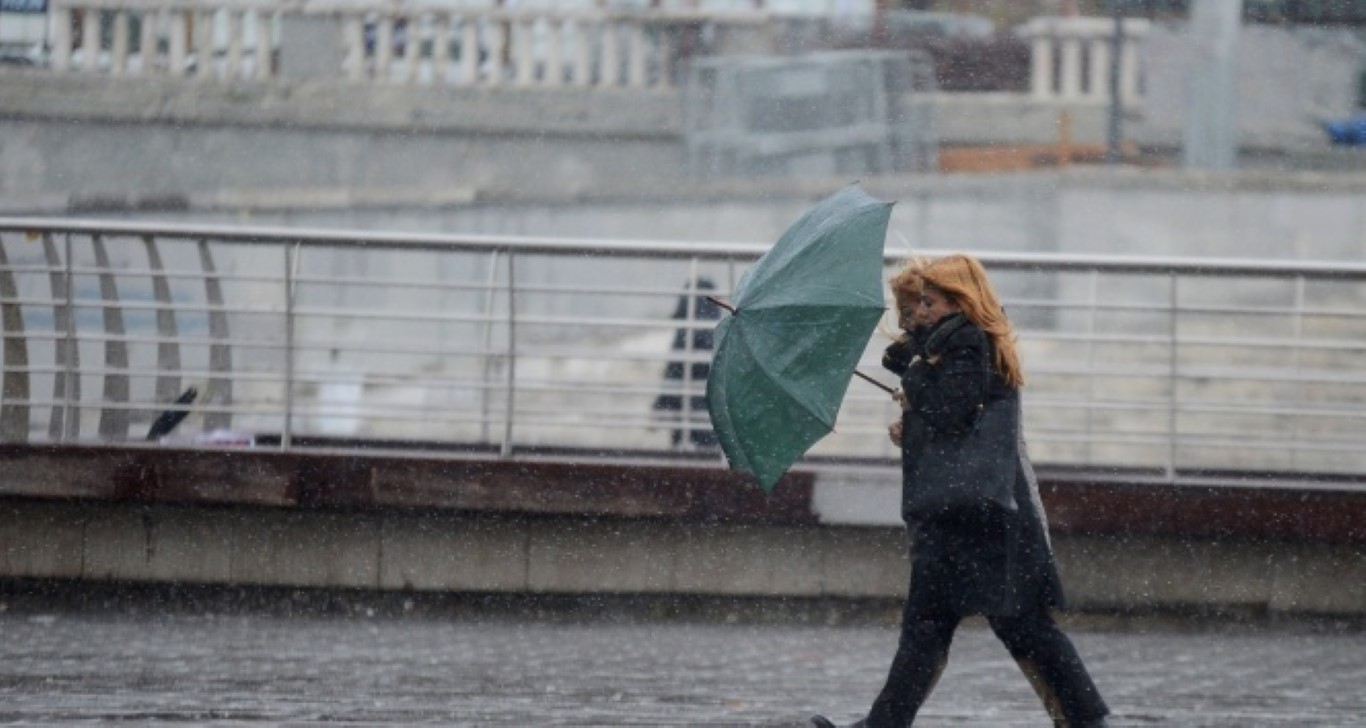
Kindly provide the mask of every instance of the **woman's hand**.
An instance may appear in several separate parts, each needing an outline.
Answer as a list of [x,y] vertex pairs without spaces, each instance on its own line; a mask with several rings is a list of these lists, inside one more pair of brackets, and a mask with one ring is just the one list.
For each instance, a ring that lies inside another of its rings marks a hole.
[[888,432],[891,443],[899,447],[902,445],[903,427],[903,422],[899,419],[889,425]]
[[898,389],[893,391],[891,395],[893,400],[904,410],[908,408],[908,401],[903,390]]

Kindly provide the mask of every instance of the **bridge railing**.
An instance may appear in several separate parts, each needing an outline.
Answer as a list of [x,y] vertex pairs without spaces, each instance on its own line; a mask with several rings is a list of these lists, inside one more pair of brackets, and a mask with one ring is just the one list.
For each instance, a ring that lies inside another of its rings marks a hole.
[[731,33],[758,29],[765,16],[757,11],[719,13],[682,10],[647,10],[547,7],[507,8],[490,3],[394,2],[340,2],[328,0],[52,0],[49,67],[54,71],[146,76],[169,76],[203,80],[269,79],[282,75],[344,78],[359,81],[477,86],[618,87],[671,87],[681,79],[680,65],[691,55],[704,53]]
[[[344,452],[419,451],[516,458],[557,451],[639,457],[720,459],[706,441],[703,370],[710,327],[695,293],[728,296],[741,271],[765,250],[760,245],[440,235],[0,218],[0,309],[3,313],[3,392],[0,439],[31,443],[168,443]],[[1366,416],[1366,266],[1334,263],[983,253],[1019,332],[1026,371],[1026,429],[1034,459],[1048,464],[1143,469],[1158,476],[1191,471],[1361,473],[1366,466],[1360,435]],[[892,466],[897,455],[884,433],[896,407],[881,391],[856,381],[851,384],[836,431],[815,446],[811,459]],[[877,365],[887,337],[875,334],[860,365],[866,373],[894,383]]]

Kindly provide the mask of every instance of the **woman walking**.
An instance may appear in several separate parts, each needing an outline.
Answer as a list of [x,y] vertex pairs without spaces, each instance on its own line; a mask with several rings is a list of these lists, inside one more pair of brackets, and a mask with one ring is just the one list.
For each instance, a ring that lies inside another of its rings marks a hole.
[[[890,281],[904,335],[888,348],[882,364],[901,377],[902,416],[888,432],[903,454],[903,517],[911,532],[911,575],[897,651],[884,686],[859,728],[898,728],[911,725],[946,664],[952,637],[963,616],[984,615],[1039,695],[1057,727],[1103,728],[1109,711],[1075,649],[1048,611],[1065,605],[1035,478],[1021,442],[1010,450],[1014,473],[1014,511],[985,501],[927,513],[918,508],[911,472],[928,473],[944,449],[928,445],[965,437],[987,405],[1008,406],[1018,414],[1019,391],[1024,381],[1010,324],[981,263],[967,255],[953,255],[930,262],[910,264]],[[812,723],[820,728],[834,728],[824,716],[813,716]]]

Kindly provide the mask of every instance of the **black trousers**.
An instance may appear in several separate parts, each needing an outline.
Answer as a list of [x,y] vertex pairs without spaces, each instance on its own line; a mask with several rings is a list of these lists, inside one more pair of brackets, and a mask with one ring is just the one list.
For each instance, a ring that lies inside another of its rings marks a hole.
[[[991,628],[1020,666],[1054,721],[1062,725],[1082,725],[1106,716],[1109,711],[1071,642],[1044,608],[1040,606],[1013,617],[987,617]],[[951,640],[962,617],[955,614],[927,615],[908,611],[904,615],[899,644],[885,686],[874,703],[866,722],[867,728],[900,728],[911,725],[920,707],[932,690],[947,661]]]

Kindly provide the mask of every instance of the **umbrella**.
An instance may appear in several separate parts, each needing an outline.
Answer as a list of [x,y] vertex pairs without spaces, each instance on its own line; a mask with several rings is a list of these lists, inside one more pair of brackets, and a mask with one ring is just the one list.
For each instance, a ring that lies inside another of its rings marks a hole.
[[783,473],[816,442],[832,430],[855,366],[885,308],[881,282],[883,245],[891,207],[852,184],[817,204],[788,229],[772,249],[743,273],[730,304],[721,304],[733,313],[715,328],[715,347],[707,385],[707,402],[712,424],[731,468],[753,474],[765,490],[771,490]]

